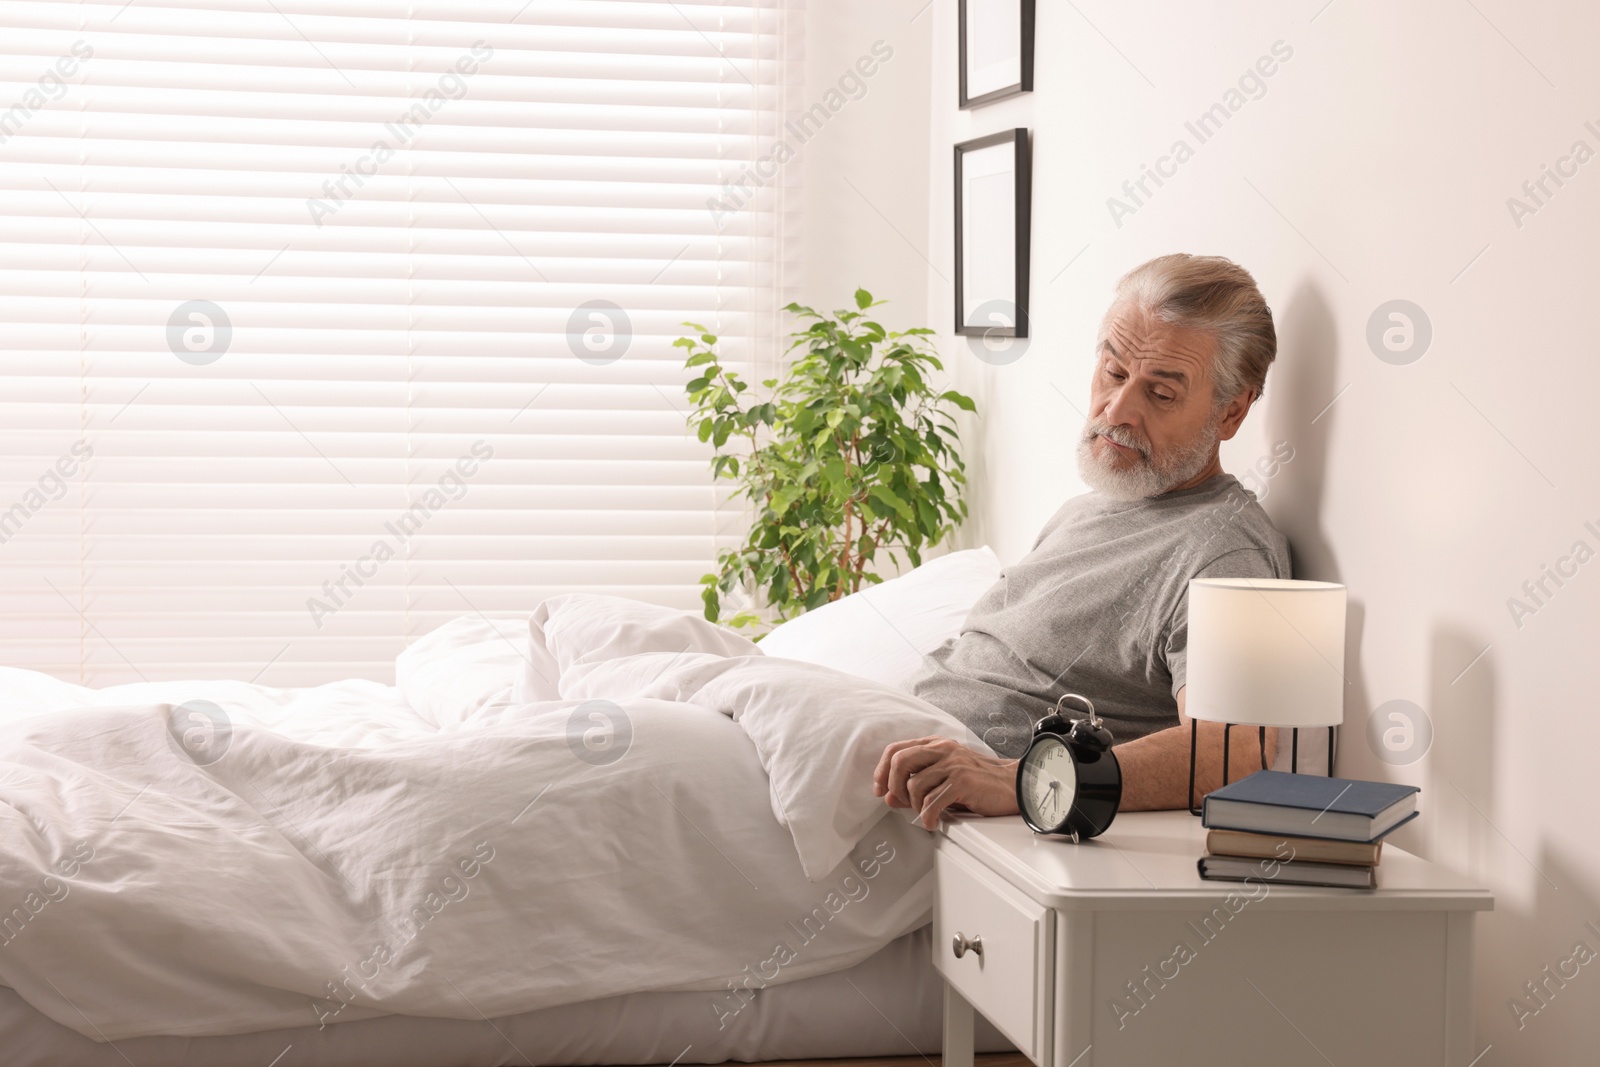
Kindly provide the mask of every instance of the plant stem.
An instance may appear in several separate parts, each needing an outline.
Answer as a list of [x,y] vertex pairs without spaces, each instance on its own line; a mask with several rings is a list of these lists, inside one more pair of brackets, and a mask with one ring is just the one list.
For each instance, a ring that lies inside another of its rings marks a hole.
[[[874,557],[882,537],[889,525],[885,522],[879,526],[877,530],[872,533],[868,548],[862,550],[862,565],[860,571],[856,574],[852,592],[859,591],[861,579],[864,574],[865,567]],[[863,537],[866,537],[866,528],[863,527]]]
[[[843,541],[840,563],[840,576],[836,586],[836,594],[831,600],[855,590],[853,580],[860,562],[853,566],[851,562],[852,531],[854,504],[854,493],[846,495],[844,506]],[[859,430],[853,434],[848,450],[844,448],[845,462],[845,482],[848,487],[853,466],[859,467]],[[866,528],[866,521],[862,516],[863,534]]]

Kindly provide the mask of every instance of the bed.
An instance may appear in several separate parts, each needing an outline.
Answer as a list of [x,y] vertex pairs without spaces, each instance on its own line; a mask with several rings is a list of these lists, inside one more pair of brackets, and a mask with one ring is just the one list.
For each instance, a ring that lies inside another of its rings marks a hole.
[[[931,840],[902,813],[888,813],[863,786],[881,747],[893,738],[940,733],[982,747],[959,723],[897,689],[891,676],[944,638],[998,567],[986,551],[877,589],[873,605],[842,603],[762,647],[689,615],[608,597],[565,595],[518,619],[462,618],[410,646],[397,662],[395,687],[357,680],[293,691],[229,682],[159,683],[90,690],[27,671],[0,670],[0,1040],[8,1064],[347,1064],[652,1063],[903,1054],[937,1049],[941,1003],[925,927],[932,898]],[[879,652],[854,666],[828,660],[863,653],[849,614],[871,609]],[[980,1048],[1011,1047],[991,1031]]]
[[[930,964],[929,926],[924,925],[847,970],[770,988],[760,993],[728,1028],[719,1031],[701,993],[641,993],[486,1021],[446,1020],[393,1016],[318,1029],[314,1026],[219,1037],[155,1037],[123,1039],[113,1045],[92,1041],[33,1010],[10,989],[0,989],[0,1043],[7,1067],[213,1067],[289,1067],[312,1064],[345,1067],[483,1067],[526,1064],[597,1065],[693,1063],[937,1054],[940,1049],[943,984]],[[1012,1051],[1015,1047],[979,1016],[977,1051]]]

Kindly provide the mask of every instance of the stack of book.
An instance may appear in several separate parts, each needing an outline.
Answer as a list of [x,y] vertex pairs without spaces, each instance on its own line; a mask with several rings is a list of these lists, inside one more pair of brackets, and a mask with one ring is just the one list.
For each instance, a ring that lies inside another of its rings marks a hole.
[[1416,786],[1261,770],[1211,793],[1204,799],[1202,824],[1208,829],[1207,854],[1199,860],[1200,876],[1209,879],[1342,887],[1375,888],[1383,837],[1418,814]]

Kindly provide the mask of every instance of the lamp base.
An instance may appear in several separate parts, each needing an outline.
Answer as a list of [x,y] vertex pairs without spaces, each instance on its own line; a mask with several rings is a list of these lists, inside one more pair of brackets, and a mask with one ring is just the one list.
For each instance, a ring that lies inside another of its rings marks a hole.
[[[1328,726],[1327,777],[1333,777],[1334,755],[1335,726]],[[1298,773],[1298,728],[1294,728],[1293,735],[1291,757],[1291,773]]]
[[1191,718],[1191,747],[1188,790],[1187,796],[1190,814],[1197,817],[1202,816],[1202,809],[1196,804],[1195,795],[1195,774],[1197,739],[1198,720]]
[[[1202,815],[1202,808],[1196,805],[1195,792],[1197,734],[1198,720],[1191,719],[1191,752],[1188,797],[1190,815],[1198,816]],[[1222,776],[1222,786],[1228,785],[1229,769],[1229,760],[1231,744],[1230,733],[1233,723],[1224,723],[1224,742]],[[1264,739],[1265,727],[1260,727],[1259,739],[1261,747],[1262,769],[1265,769]]]
[[[1197,739],[1198,720],[1191,718],[1191,746],[1187,800],[1190,814],[1197,817],[1202,815],[1202,808],[1197,803],[1195,796]],[[1224,740],[1222,785],[1228,785],[1231,723],[1224,723]],[[1335,727],[1329,725],[1327,776],[1333,777]],[[1291,773],[1298,773],[1298,726],[1292,729]],[[1265,754],[1265,726],[1258,726],[1258,740],[1262,770],[1268,770]]]

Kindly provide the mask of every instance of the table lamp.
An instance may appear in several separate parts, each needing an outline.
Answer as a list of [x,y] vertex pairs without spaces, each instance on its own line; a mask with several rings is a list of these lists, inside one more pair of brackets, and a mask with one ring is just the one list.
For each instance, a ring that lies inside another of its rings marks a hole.
[[1329,729],[1328,774],[1333,775],[1333,728],[1343,722],[1346,586],[1335,583],[1284,579],[1192,578],[1188,588],[1188,625],[1185,712],[1191,718],[1190,811],[1199,816],[1194,795],[1196,741],[1199,721],[1224,723],[1223,785],[1228,783],[1228,734],[1234,724],[1258,726],[1264,741],[1266,726],[1294,729],[1291,770],[1298,773],[1298,729],[1325,726]]

